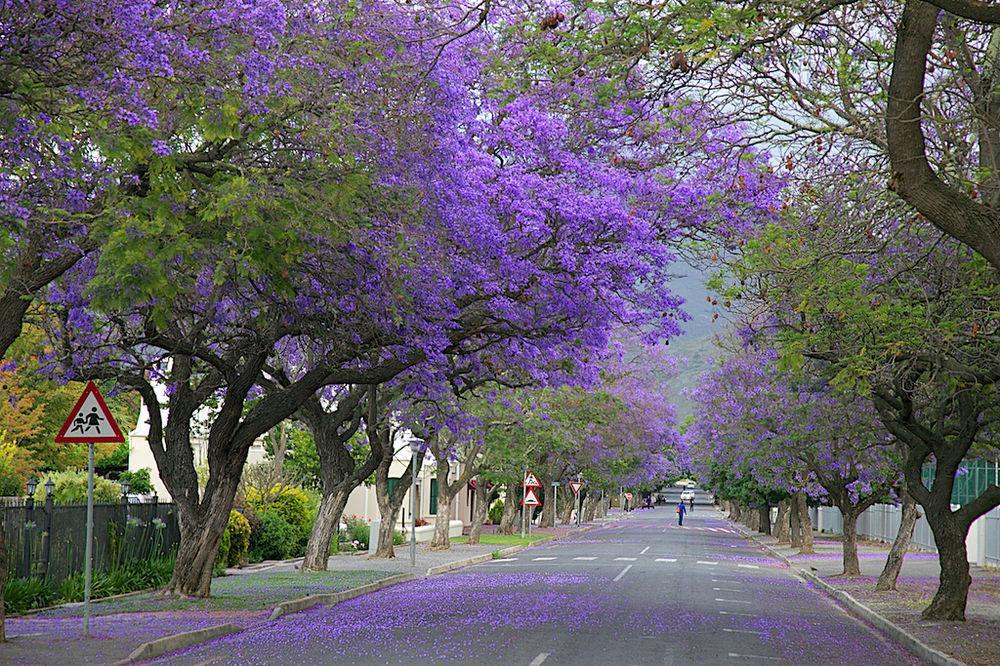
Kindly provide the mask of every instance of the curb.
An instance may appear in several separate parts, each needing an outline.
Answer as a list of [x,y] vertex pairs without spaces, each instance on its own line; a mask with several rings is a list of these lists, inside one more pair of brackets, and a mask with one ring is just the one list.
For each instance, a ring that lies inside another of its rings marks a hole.
[[761,542],[751,533],[725,518],[745,538],[760,546],[773,557],[786,563],[795,574],[807,582],[814,584],[840,604],[850,614],[875,627],[902,645],[919,658],[935,666],[968,666],[963,662],[955,659],[927,645],[905,630],[865,605],[846,592],[834,587],[811,572],[798,568],[784,555],[767,544]]
[[243,630],[240,626],[229,623],[211,627],[175,634],[142,644],[134,650],[123,660],[115,663],[115,666],[120,666],[154,658],[167,653],[194,646],[204,642]]
[[315,594],[281,603],[273,608],[268,619],[272,621],[289,614],[305,610],[317,605],[323,605],[332,606],[344,601],[389,587],[396,584],[410,581],[419,578],[414,574],[407,573],[379,580],[356,588],[334,593]]

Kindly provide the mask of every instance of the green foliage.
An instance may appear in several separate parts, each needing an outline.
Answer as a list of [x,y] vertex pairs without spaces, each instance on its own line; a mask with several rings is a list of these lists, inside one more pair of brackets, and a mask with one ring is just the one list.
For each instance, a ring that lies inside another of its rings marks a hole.
[[226,564],[231,567],[240,565],[245,562],[250,545],[251,533],[251,527],[249,522],[240,512],[233,510],[230,514],[225,533],[228,538],[226,553]]
[[130,450],[128,440],[117,445],[115,449],[106,455],[95,457],[95,469],[102,474],[119,471],[123,474],[128,474],[127,469]]
[[[87,488],[87,471],[64,471],[50,473],[41,479],[37,487],[34,498],[38,502],[45,502],[45,484],[51,478],[54,483],[53,501],[57,504],[86,504]],[[121,500],[121,490],[118,484],[108,479],[95,475],[94,482],[94,501],[101,503],[114,503]]]
[[52,604],[56,595],[47,581],[41,578],[18,578],[6,581],[4,588],[4,609],[7,614],[19,614],[31,609],[44,607]]
[[503,499],[497,499],[490,507],[488,514],[488,519],[490,524],[499,524],[501,521],[504,507],[504,503]]
[[273,509],[267,509],[260,514],[260,532],[252,535],[250,547],[252,559],[269,560],[278,560],[287,559],[301,552],[301,533],[300,529],[286,520],[281,513]]
[[151,482],[150,471],[147,467],[139,470],[122,472],[119,476],[119,483],[127,482],[129,487],[129,494],[146,495],[153,493],[153,488]]
[[346,540],[354,545],[358,550],[364,550],[369,547],[370,537],[370,525],[360,518],[352,517],[347,517],[345,521],[347,528]]
[[311,527],[309,516],[309,498],[303,490],[287,484],[277,484],[269,489],[261,490],[254,488],[248,489],[246,496],[246,503],[263,517],[265,512],[272,512],[279,516],[287,523],[295,528],[296,532],[295,545],[306,540]]

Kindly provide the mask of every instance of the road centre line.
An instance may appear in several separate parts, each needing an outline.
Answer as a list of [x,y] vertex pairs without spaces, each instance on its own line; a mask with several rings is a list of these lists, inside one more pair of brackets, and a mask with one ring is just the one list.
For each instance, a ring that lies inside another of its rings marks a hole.
[[650,549],[650,546],[647,546],[638,554],[643,555]]
[[757,569],[761,568],[757,565],[743,564],[740,564],[736,565],[740,568]]
[[757,617],[757,615],[748,613],[744,613],[725,611],[719,611],[719,614],[726,615],[736,616],[753,617]]
[[499,558],[491,561],[492,562],[508,562],[517,561],[518,558]]
[[617,582],[623,578],[627,573],[634,565],[630,565],[625,566],[625,567],[613,580],[613,582]]
[[718,561],[698,561],[695,563],[702,565],[706,565],[713,566],[718,565]]
[[747,604],[751,604],[751,601],[739,600],[726,599],[720,598],[715,598],[715,602],[730,603]]
[[616,556],[615,561],[636,561],[637,558],[631,557],[617,557]]
[[714,592],[715,591],[736,592],[741,592],[744,590],[740,589],[724,588],[717,587],[713,587]]
[[726,628],[723,628],[722,631],[730,633],[737,633],[759,635],[763,633],[759,631],[746,630]]
[[537,557],[532,559],[534,560],[532,561],[549,561],[557,559],[556,557]]
[[579,557],[575,557],[572,559],[579,561],[592,561],[597,559],[597,557],[586,556],[583,556]]
[[678,561],[674,558],[656,558],[655,561],[658,562],[675,562]]
[[530,662],[529,666],[540,666],[546,660],[550,653],[543,653],[545,652],[539,654]]
[[767,656],[761,655],[744,654],[734,653],[728,653],[729,658],[761,659],[777,661],[784,661],[784,658],[780,657]]

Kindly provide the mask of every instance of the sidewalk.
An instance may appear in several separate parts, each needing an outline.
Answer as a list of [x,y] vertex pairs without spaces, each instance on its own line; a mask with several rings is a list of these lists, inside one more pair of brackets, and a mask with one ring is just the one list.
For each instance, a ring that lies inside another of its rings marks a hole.
[[[427,575],[429,570],[450,565],[457,567],[472,557],[485,557],[506,546],[491,544],[471,545],[458,543],[446,551],[431,551],[427,544],[417,544],[416,567],[411,566],[408,543],[395,548],[396,558],[389,560],[371,560],[362,555],[331,555],[328,572],[301,572],[299,559],[275,563],[265,568],[212,579],[212,597],[205,599],[168,598],[152,593],[143,593],[94,602],[92,606],[91,640],[82,640],[82,604],[69,605],[30,615],[8,618],[6,624],[9,642],[0,649],[0,663],[64,666],[71,664],[111,664],[125,659],[141,644],[180,633],[231,624],[241,630],[269,622],[272,610],[278,604],[311,595],[347,591],[378,581],[385,581],[403,574]],[[533,535],[556,538],[594,527],[585,525],[533,531]]]
[[862,577],[846,578],[840,575],[843,571],[840,537],[827,534],[814,534],[816,555],[801,555],[787,544],[777,545],[775,537],[753,533],[753,537],[789,560],[792,566],[814,574],[833,587],[849,594],[857,601],[904,630],[926,645],[970,666],[984,666],[1000,664],[1000,570],[970,566],[973,581],[969,594],[965,622],[929,622],[920,619],[920,613],[929,603],[937,588],[940,569],[936,553],[910,552],[906,554],[895,592],[874,592],[874,586],[888,555],[888,545],[874,542],[859,541],[858,548]]

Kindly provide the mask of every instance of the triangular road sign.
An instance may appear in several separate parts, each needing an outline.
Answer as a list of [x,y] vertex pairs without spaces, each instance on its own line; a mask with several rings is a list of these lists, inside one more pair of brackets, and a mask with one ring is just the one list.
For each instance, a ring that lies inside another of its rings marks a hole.
[[96,385],[90,381],[54,440],[57,443],[120,443],[126,441]]
[[540,488],[541,484],[533,473],[528,472],[525,477],[523,485],[527,488],[536,487]]
[[579,494],[580,489],[584,486],[584,482],[576,481],[571,481],[569,484],[571,488],[574,495]]
[[625,494],[625,498],[630,501],[633,499],[633,494],[630,492],[626,492]]
[[541,504],[537,496],[533,487],[528,487],[521,505],[526,506],[540,506]]

